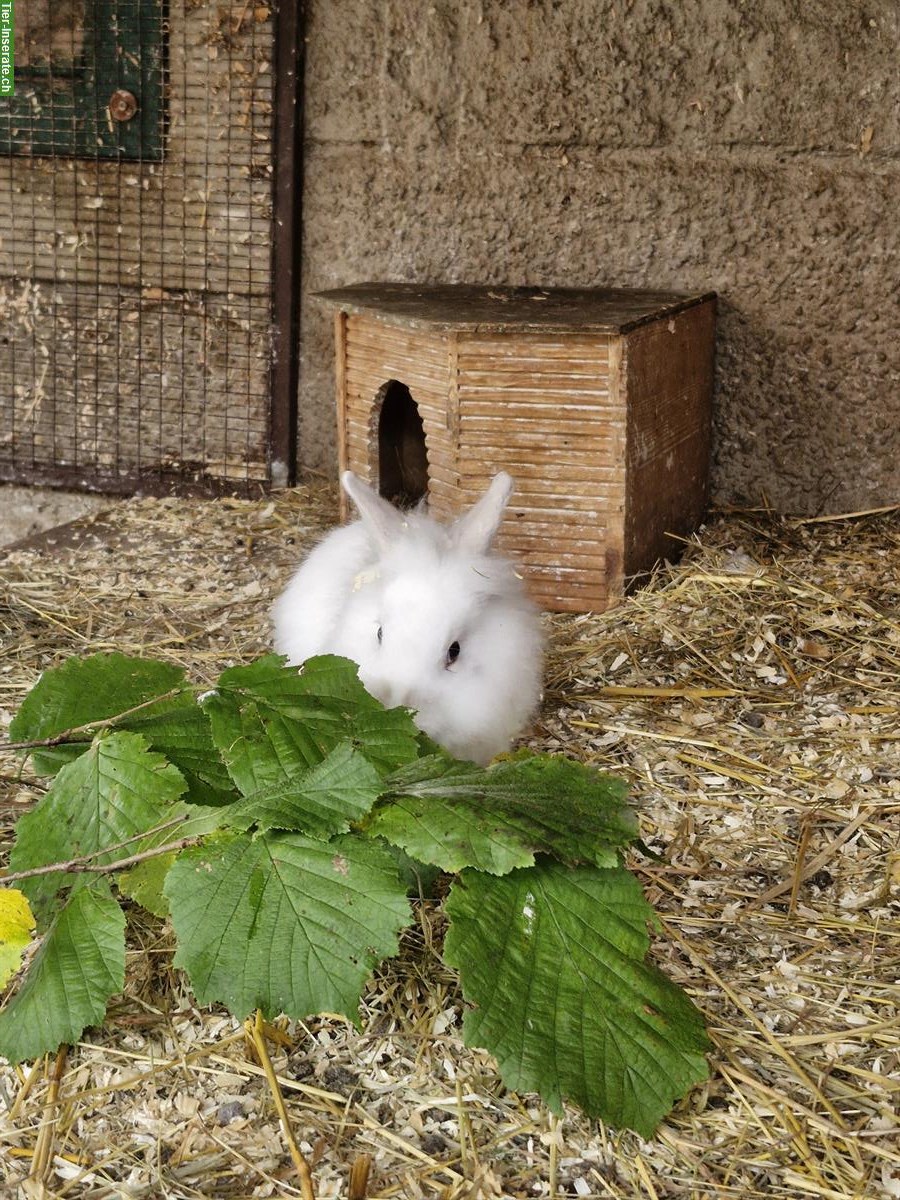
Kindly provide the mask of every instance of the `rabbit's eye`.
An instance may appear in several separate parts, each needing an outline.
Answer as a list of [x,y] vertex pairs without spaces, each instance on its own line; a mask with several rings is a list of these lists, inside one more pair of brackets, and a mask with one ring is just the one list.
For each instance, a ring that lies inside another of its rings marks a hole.
[[380,645],[383,639],[383,628],[380,624],[377,630],[377,640]]
[[448,667],[456,661],[460,653],[460,644],[457,640],[451,643],[448,649],[446,657],[446,664]]

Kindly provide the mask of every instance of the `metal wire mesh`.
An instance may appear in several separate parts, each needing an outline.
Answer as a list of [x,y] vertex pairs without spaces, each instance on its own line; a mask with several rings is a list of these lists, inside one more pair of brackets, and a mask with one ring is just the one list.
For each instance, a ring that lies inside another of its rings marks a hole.
[[18,0],[16,8],[16,95],[0,104],[0,478],[32,482],[63,482],[122,491],[140,487],[247,488],[268,481],[271,459],[273,84],[274,14],[263,0],[222,5],[190,0]]

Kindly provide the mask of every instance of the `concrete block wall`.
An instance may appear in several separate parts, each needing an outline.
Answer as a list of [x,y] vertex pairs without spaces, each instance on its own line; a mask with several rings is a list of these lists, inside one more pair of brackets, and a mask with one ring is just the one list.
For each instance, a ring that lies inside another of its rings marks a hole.
[[363,279],[717,290],[720,295],[713,484],[717,500],[769,504],[794,514],[857,509],[900,501],[900,6],[893,0],[389,0],[308,0],[300,458],[304,469],[335,474],[331,317],[310,293]]

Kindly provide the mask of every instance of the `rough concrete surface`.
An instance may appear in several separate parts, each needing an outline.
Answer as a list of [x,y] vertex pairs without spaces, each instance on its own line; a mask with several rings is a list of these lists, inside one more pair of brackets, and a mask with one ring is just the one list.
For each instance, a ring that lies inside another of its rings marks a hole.
[[447,0],[423,6],[412,0],[314,0],[308,5],[300,455],[306,469],[335,472],[331,319],[312,291],[365,279],[668,288],[720,292],[713,491],[719,501],[767,501],[781,509],[807,513],[874,506],[900,499],[900,222],[897,218],[900,174],[900,7],[892,0],[848,4],[843,0],[695,0],[678,4],[665,0]]
[[59,525],[110,507],[118,501],[114,498],[102,495],[4,484],[0,486],[0,548]]

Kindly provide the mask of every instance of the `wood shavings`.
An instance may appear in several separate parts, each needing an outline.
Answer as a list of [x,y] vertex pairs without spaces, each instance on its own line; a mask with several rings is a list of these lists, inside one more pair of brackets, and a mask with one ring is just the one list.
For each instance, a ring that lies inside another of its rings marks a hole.
[[[455,979],[437,956],[445,921],[431,905],[422,907],[397,960],[380,969],[365,996],[362,1032],[337,1019],[274,1022],[267,1037],[272,1062],[300,1151],[310,1160],[318,1198],[346,1196],[352,1166],[367,1157],[370,1197],[579,1196],[634,1200],[646,1197],[887,1197],[900,1195],[900,1054],[897,965],[900,950],[900,515],[896,510],[840,522],[778,522],[739,512],[709,524],[677,566],[666,568],[618,609],[602,614],[546,617],[550,643],[545,704],[529,745],[591,761],[629,777],[645,840],[662,860],[633,860],[669,935],[655,940],[655,958],[706,1013],[714,1043],[712,1079],[685,1099],[650,1142],[587,1121],[572,1109],[554,1123],[534,1096],[506,1093],[488,1056],[461,1045],[463,1005]],[[22,1189],[36,1161],[51,1193],[83,1198],[300,1195],[269,1090],[244,1028],[218,1009],[199,1011],[172,963],[168,928],[135,913],[125,994],[111,1004],[106,1024],[58,1061],[0,1073],[3,1120],[0,1172]],[[333,490],[301,488],[254,501],[131,500],[76,532],[60,530],[0,563],[0,714],[4,726],[41,669],[74,654],[109,649],[178,661],[199,683],[268,649],[267,607],[306,551],[337,518]],[[15,818],[46,786],[3,765],[2,841],[9,845]]]

